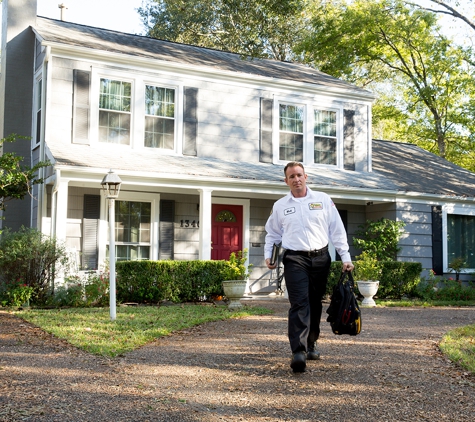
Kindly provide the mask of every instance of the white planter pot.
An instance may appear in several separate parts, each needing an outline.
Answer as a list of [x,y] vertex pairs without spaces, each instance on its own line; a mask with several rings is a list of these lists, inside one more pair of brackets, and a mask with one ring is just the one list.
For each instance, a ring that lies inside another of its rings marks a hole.
[[359,292],[364,296],[364,300],[362,302],[362,306],[373,307],[377,305],[373,299],[373,296],[377,293],[379,286],[379,281],[356,281]]
[[247,280],[227,280],[222,282],[224,293],[229,300],[228,307],[230,310],[234,310],[242,308],[242,304],[241,304],[240,300],[244,295],[246,288],[247,284]]

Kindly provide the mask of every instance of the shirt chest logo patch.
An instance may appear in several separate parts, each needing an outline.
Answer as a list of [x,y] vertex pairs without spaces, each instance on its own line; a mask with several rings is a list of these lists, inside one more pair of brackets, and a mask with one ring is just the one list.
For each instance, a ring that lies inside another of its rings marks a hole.
[[287,215],[295,213],[296,211],[295,207],[290,207],[292,208],[288,208],[284,210],[284,215]]
[[309,203],[309,209],[312,210],[322,210],[323,208],[323,204],[320,202],[315,202],[313,203]]

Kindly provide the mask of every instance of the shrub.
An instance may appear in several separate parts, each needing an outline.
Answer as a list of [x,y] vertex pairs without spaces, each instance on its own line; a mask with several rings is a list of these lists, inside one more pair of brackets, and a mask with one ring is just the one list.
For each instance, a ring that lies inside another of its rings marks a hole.
[[84,287],[80,279],[70,279],[64,284],[56,287],[53,295],[49,299],[46,304],[49,306],[62,307],[85,307],[84,294]]
[[84,286],[84,290],[85,302],[86,306],[98,306],[100,307],[109,305],[109,272],[98,272],[92,271],[87,273],[87,274]]
[[48,237],[37,230],[22,227],[18,232],[12,232],[7,229],[3,232],[0,241],[0,273],[1,277],[0,282],[3,286],[2,290],[8,290],[7,286],[20,280],[29,287],[33,289],[31,299],[33,303],[40,304],[44,304],[52,293],[54,284],[55,274],[61,269],[66,267],[68,263],[68,259],[65,246],[61,245],[53,238]]
[[386,261],[381,262],[382,272],[380,279],[380,283],[377,295],[378,298],[390,298],[399,299],[405,296],[414,296],[416,287],[420,281],[420,275],[422,271],[422,263],[417,262]]
[[116,266],[117,272],[117,300],[122,302],[155,303],[166,300],[175,302],[202,301],[216,295],[223,295],[222,284],[224,276],[230,265],[228,261],[204,261],[195,260],[191,261],[130,261],[118,262]]
[[457,280],[437,278],[431,269],[430,276],[421,281],[415,290],[416,294],[420,297],[425,300],[452,301],[471,301],[475,300],[475,286],[473,282],[469,282],[469,286],[464,286]]
[[3,306],[8,306],[19,307],[25,304],[29,304],[29,302],[33,293],[33,288],[27,285],[20,280],[16,280],[16,281],[6,284],[3,289],[0,293],[0,304]]
[[[405,295],[413,295],[420,280],[420,274],[422,270],[422,266],[420,263],[395,261],[386,261],[377,263],[381,269],[380,281],[377,298],[400,298]],[[339,260],[331,263],[326,292],[328,295],[332,295],[333,288],[337,283],[341,274],[342,264]],[[354,291],[358,293],[357,286]],[[358,261],[354,263],[357,265]]]
[[399,239],[403,231],[405,224],[403,221],[396,221],[384,218],[381,219],[376,221],[367,220],[365,224],[360,226],[358,230],[355,233],[356,237],[353,238],[353,242],[355,247],[362,249],[363,252],[367,252],[371,255],[375,256],[379,261],[388,260],[395,260],[400,249],[398,245]]

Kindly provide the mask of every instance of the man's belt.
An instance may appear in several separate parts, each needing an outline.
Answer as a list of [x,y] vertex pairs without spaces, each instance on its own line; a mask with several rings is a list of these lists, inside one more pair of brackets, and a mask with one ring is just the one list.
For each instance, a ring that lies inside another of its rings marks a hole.
[[299,251],[287,250],[287,253],[291,255],[298,255],[308,257],[314,257],[323,255],[327,253],[328,251],[328,245],[323,248],[309,251]]

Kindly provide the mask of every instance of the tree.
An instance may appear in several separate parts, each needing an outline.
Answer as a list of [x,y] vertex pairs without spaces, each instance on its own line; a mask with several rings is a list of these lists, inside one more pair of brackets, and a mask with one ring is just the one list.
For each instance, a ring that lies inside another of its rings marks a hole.
[[305,39],[296,49],[298,53],[304,55],[306,62],[330,74],[383,93],[382,100],[375,104],[374,124],[378,126],[385,117],[385,112],[389,111],[392,133],[396,139],[415,143],[442,156],[456,161],[462,147],[472,159],[474,155],[470,131],[473,118],[473,93],[475,86],[472,68],[466,63],[466,52],[441,35],[435,14],[404,4],[401,0],[380,0],[372,2],[357,0],[348,3],[342,0],[334,2],[323,2],[310,10],[311,17],[310,22],[312,36]]
[[[436,0],[428,0],[442,8],[434,9],[430,7],[426,7],[418,6],[425,10],[430,11],[436,13],[448,15],[461,20],[474,30],[475,30],[475,22],[470,18],[462,11],[457,7],[461,4],[457,1],[454,8],[450,3],[446,1]],[[467,0],[467,3],[474,3],[473,1]]]
[[303,30],[302,19],[304,0],[282,0],[277,2],[272,0],[199,0],[191,2],[186,0],[151,0],[147,5],[138,9],[149,37],[229,51],[251,57],[270,58],[281,60],[295,59],[292,48],[301,31]]
[[[43,183],[43,179],[38,177],[38,173],[39,169],[49,166],[50,162],[40,162],[32,167],[22,166],[21,163],[23,158],[13,153],[3,153],[0,157],[0,211],[5,211],[6,207],[5,202],[14,199],[23,199],[27,194],[31,194],[31,186]],[[4,142],[15,142],[19,140],[29,140],[27,138],[13,134],[0,140],[0,151]]]

